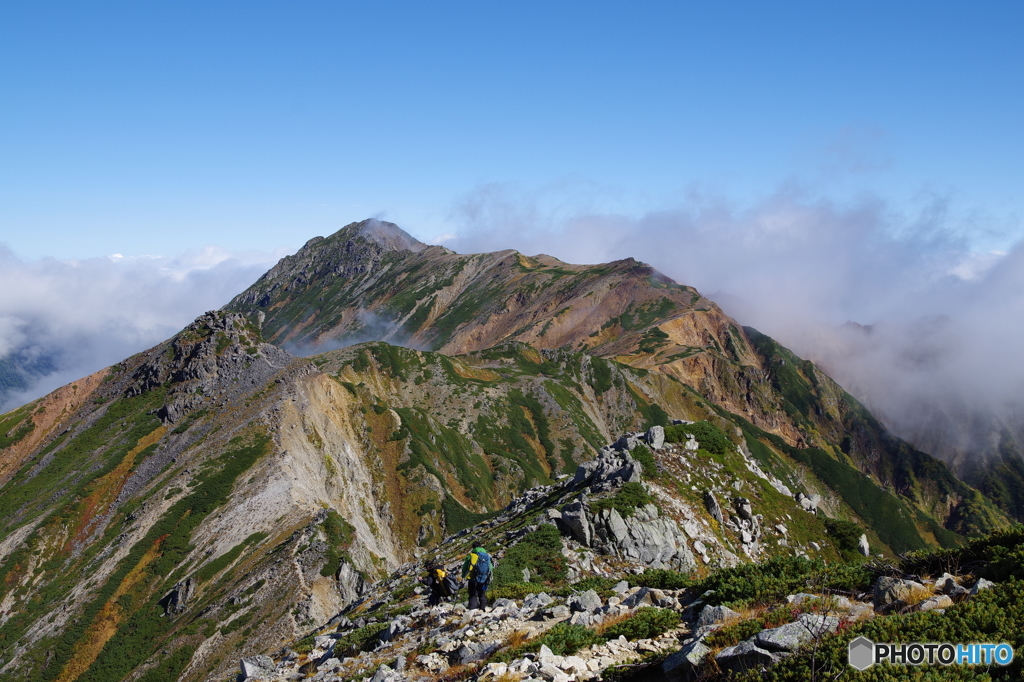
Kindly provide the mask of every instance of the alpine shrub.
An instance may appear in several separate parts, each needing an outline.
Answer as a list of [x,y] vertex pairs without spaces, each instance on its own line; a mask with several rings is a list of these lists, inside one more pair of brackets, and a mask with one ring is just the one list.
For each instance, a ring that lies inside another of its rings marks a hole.
[[674,443],[685,442],[687,439],[686,434],[691,434],[698,440],[701,449],[713,454],[724,455],[732,448],[732,443],[721,429],[707,421],[700,421],[690,424],[671,425],[665,428],[665,441]]
[[641,607],[631,617],[604,630],[601,634],[607,639],[613,639],[623,636],[628,640],[644,639],[656,637],[677,626],[681,620],[679,614],[672,610],[652,607]]
[[543,524],[534,531],[526,535],[515,545],[509,549],[494,570],[494,583],[496,587],[513,583],[523,583],[523,569],[529,570],[530,583],[544,583],[552,585],[565,580],[567,573],[566,559],[561,555],[562,547],[561,536],[555,525]]
[[641,483],[637,482],[628,482],[613,496],[600,501],[591,506],[596,511],[607,509],[616,509],[622,517],[631,517],[636,508],[649,504],[653,499]]
[[659,472],[652,453],[644,444],[638,444],[630,453],[633,458],[641,464],[644,476],[650,479],[658,478]]

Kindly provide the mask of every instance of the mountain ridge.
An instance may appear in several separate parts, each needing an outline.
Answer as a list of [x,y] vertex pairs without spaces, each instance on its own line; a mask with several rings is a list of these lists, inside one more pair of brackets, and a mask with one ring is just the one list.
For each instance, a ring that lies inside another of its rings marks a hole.
[[[694,429],[693,450],[680,445],[655,452],[646,489],[663,507],[657,515],[693,557],[696,574],[744,560],[812,555],[836,560],[841,551],[826,522],[835,519],[858,524],[874,550],[887,553],[957,543],[957,532],[979,532],[1006,525],[1004,516],[936,461],[893,438],[836,384],[769,338],[735,323],[696,291],[663,278],[632,258],[601,266],[574,266],[510,251],[462,256],[441,247],[397,249],[408,242],[390,228],[357,222],[283,260],[223,310],[207,313],[166,342],[1,417],[0,465],[6,466],[0,502],[0,679],[77,680],[146,679],[223,679],[239,656],[274,650],[358,602],[370,585],[422,557],[453,532],[481,523],[509,504],[625,443],[650,427]],[[437,345],[438,352],[368,341],[300,358],[269,342],[348,341],[368,330]],[[359,313],[385,318],[379,330],[369,330]],[[708,495],[737,512],[716,516]],[[513,515],[517,527],[537,520]]]

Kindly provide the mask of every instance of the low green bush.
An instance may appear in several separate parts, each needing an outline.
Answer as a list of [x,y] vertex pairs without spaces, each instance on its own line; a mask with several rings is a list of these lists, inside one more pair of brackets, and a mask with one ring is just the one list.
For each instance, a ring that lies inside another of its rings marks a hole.
[[494,586],[488,593],[488,600],[492,602],[497,599],[503,598],[517,600],[521,600],[530,594],[541,592],[545,590],[545,586],[538,583],[511,582]]
[[660,475],[652,453],[649,448],[642,444],[638,444],[630,453],[633,458],[641,464],[643,473],[646,478],[654,479]]
[[674,590],[687,588],[693,586],[693,581],[688,575],[680,573],[676,571],[665,569],[647,569],[640,575],[630,578],[629,581],[632,585],[664,590],[670,589]]
[[672,443],[678,443],[687,441],[686,434],[691,434],[698,440],[701,449],[713,454],[723,455],[733,448],[731,441],[721,429],[707,421],[700,421],[692,424],[671,425],[665,428],[665,441]]
[[388,622],[377,622],[368,624],[352,631],[337,640],[334,649],[334,655],[340,658],[344,656],[352,656],[362,651],[372,650],[378,640],[378,635],[388,627]]
[[561,587],[553,591],[554,596],[568,597],[573,594],[581,593],[589,590],[593,590],[600,596],[606,599],[614,594],[612,587],[619,582],[618,580],[601,576],[590,576],[572,584]]
[[605,509],[616,509],[622,517],[631,517],[636,508],[650,503],[654,500],[641,483],[635,482],[627,482],[614,496],[598,501],[592,505],[592,510],[599,511]]
[[1022,659],[1017,655],[1009,666],[933,666],[875,665],[862,672],[851,671],[847,659],[848,643],[859,635],[876,642],[896,642],[1008,643],[1018,652],[1024,645],[1024,582],[1011,579],[949,608],[942,614],[931,611],[874,618],[843,629],[837,634],[824,637],[816,648],[802,651],[764,671],[743,673],[735,678],[738,682],[801,682],[814,679],[825,680],[840,677],[861,682],[895,682],[905,680],[954,680],[961,682],[1004,680],[1020,680],[1022,676]]
[[511,647],[499,652],[489,660],[499,662],[506,662],[519,658],[528,653],[539,651],[540,647],[544,645],[551,649],[553,654],[562,656],[571,655],[584,648],[603,643],[606,639],[599,635],[595,631],[578,624],[571,624],[563,622],[555,625],[539,638],[515,647]]
[[664,570],[649,570],[630,580],[632,584],[661,589],[675,589],[692,588],[697,595],[709,590],[715,592],[704,599],[709,603],[716,604],[730,603],[761,604],[783,601],[787,595],[802,591],[832,589],[851,591],[867,590],[872,583],[872,575],[860,564],[838,564],[830,567],[820,560],[810,560],[800,557],[778,557],[758,564],[746,564],[719,570],[704,578],[695,580],[677,572]]
[[673,610],[651,607],[641,607],[630,617],[604,630],[602,636],[606,639],[613,639],[623,636],[628,640],[646,639],[656,637],[673,628],[677,627],[680,621],[680,615]]
[[534,531],[525,535],[517,544],[507,550],[494,572],[494,583],[495,587],[515,583],[523,583],[523,569],[529,570],[531,583],[542,583],[548,585],[555,585],[565,580],[567,569],[565,558],[561,554],[562,547],[561,536],[557,528],[550,524],[543,524]]

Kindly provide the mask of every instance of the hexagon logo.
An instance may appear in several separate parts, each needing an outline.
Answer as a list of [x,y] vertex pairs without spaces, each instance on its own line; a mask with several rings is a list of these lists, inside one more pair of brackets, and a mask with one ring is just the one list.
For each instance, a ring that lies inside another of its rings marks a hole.
[[848,664],[861,672],[874,664],[874,643],[865,637],[861,636],[851,641],[848,646]]

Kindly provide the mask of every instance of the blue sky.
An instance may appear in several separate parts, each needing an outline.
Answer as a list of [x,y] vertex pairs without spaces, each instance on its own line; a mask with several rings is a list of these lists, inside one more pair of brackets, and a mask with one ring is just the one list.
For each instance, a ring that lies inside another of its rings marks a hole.
[[1005,248],[1021,237],[1024,208],[1024,41],[1020,40],[1024,3],[862,2],[573,3],[381,2],[56,3],[43,1],[0,7],[0,238],[21,258],[83,258],[111,254],[168,256],[213,245],[233,251],[290,248],[366,216],[383,215],[423,239],[474,229],[463,208],[489,186],[538,197],[549,214],[609,213],[632,216],[685,207],[694,190],[745,207],[790,186],[841,205],[873,195],[895,211],[913,212],[939,197],[977,248]]

